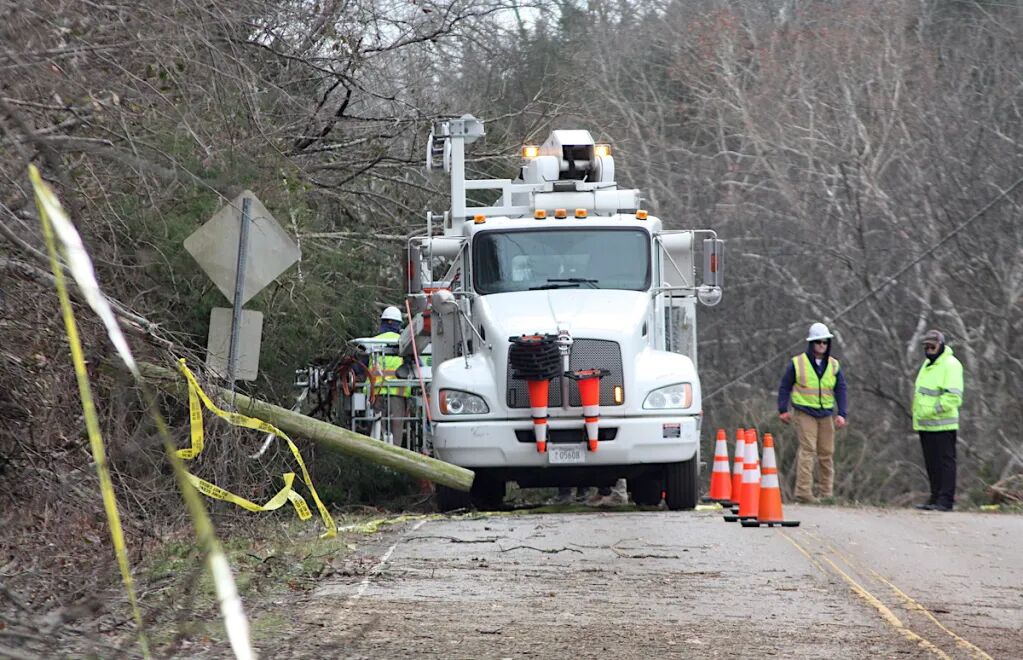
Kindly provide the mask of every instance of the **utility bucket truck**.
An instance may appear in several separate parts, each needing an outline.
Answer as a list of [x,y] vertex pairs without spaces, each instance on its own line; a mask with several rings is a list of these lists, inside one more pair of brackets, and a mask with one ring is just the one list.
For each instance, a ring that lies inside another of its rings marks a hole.
[[[408,247],[408,298],[414,318],[401,337],[398,350],[408,355],[432,348],[432,375],[428,388],[429,421],[425,425],[425,449],[438,458],[476,471],[471,494],[438,487],[440,509],[499,506],[509,480],[523,487],[607,486],[624,477],[636,504],[659,505],[663,495],[670,510],[693,509],[699,496],[701,389],[696,366],[696,307],[721,301],[723,242],[710,230],[664,230],[661,220],[644,211],[639,190],[618,188],[609,145],[596,144],[586,130],[555,130],[543,145],[525,147],[518,179],[468,179],[465,175],[465,147],[485,135],[483,123],[470,115],[435,122],[427,148],[427,167],[450,175],[451,209],[441,215],[427,213],[427,234],[410,239]],[[702,244],[703,277],[695,281],[697,236]],[[470,198],[490,195],[493,206],[470,205]]]

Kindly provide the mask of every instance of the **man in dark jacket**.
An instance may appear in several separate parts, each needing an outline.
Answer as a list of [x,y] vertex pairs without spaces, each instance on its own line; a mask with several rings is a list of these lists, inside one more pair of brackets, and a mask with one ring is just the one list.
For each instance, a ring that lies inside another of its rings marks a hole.
[[[844,373],[838,360],[830,356],[832,335],[823,323],[812,323],[807,338],[808,345],[805,352],[795,356],[791,359],[782,378],[778,392],[778,408],[780,420],[787,424],[794,421],[798,439],[796,500],[805,503],[816,503],[813,493],[813,472],[815,458],[819,469],[818,491],[821,498],[832,499],[834,475],[833,461],[835,429],[846,426],[847,408],[847,391]],[[788,413],[790,402],[794,412]]]

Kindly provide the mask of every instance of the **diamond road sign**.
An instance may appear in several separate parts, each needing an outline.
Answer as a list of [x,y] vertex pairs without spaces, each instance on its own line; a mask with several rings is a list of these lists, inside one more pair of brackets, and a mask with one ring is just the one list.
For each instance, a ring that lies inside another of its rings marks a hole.
[[235,285],[243,198],[250,198],[250,222],[243,280],[242,305],[284,272],[301,257],[299,249],[284,230],[251,191],[245,191],[234,200],[220,209],[209,221],[185,239],[184,246],[227,299],[233,302]]

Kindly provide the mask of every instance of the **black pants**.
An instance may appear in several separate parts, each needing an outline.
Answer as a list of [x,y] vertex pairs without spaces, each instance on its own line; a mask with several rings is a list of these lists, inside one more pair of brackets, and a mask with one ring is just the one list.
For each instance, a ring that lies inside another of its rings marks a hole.
[[953,430],[928,432],[920,431],[919,434],[930,485],[930,498],[929,503],[948,507],[952,507],[954,503],[956,486],[956,451],[957,431]]

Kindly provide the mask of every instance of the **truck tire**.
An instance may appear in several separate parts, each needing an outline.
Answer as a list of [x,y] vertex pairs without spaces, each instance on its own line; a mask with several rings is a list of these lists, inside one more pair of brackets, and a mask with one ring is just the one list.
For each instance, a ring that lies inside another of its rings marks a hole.
[[655,506],[659,505],[662,498],[663,480],[655,477],[646,477],[629,481],[632,498],[635,504],[641,506]]
[[666,502],[669,509],[673,511],[694,509],[697,503],[699,494],[698,465],[698,460],[696,455],[688,461],[666,464],[665,469],[665,480]]
[[506,481],[494,479],[477,473],[470,491],[470,499],[472,506],[481,511],[498,510],[502,508],[506,490]]
[[468,509],[471,505],[470,493],[454,489],[438,484],[435,491],[435,500],[436,506],[439,512],[446,512],[461,509]]

